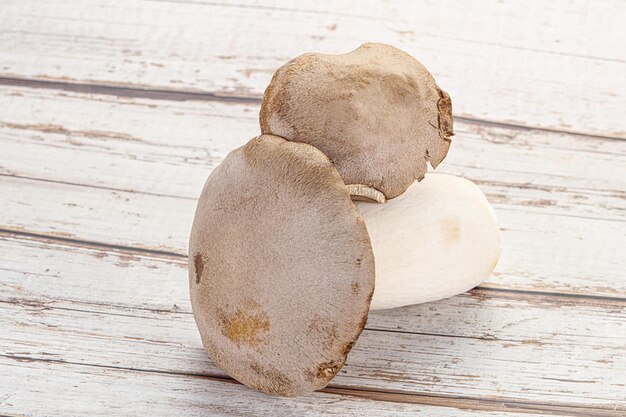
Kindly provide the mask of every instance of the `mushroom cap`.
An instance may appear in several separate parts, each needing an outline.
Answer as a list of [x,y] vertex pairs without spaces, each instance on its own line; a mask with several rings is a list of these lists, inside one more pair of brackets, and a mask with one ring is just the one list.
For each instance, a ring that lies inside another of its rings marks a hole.
[[263,134],[230,153],[208,178],[198,203],[190,239],[189,256],[189,283],[194,316],[207,352],[217,365],[240,382],[260,391],[283,396],[295,396],[325,387],[344,364],[349,351],[365,325],[374,288],[374,259],[367,229],[336,169],[327,157],[314,147]]
[[308,53],[293,59],[277,70],[264,94],[260,115],[261,133],[276,135],[292,141],[311,144],[322,151],[333,161],[345,183],[365,185],[380,190],[388,200],[402,194],[416,179],[421,180],[427,170],[427,160],[435,168],[446,157],[453,132],[450,96],[439,88],[426,68],[410,55],[390,45],[367,43],[351,52],[339,55]]

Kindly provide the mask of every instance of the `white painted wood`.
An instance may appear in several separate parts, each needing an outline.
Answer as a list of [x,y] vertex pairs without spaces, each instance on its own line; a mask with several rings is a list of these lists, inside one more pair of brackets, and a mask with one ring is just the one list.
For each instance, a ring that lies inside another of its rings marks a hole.
[[[0,85],[0,230],[0,337],[0,414],[15,415],[464,415],[513,415],[511,409],[585,416],[623,414],[626,367],[624,254],[626,198],[626,141],[477,123],[471,119],[620,138],[626,137],[626,121],[619,112],[626,104],[626,33],[622,29],[626,9],[622,3],[608,0],[599,5],[583,1],[529,2],[400,1],[395,3],[299,2],[241,0],[222,4],[203,0],[73,3],[45,0],[38,3],[10,0],[0,6],[0,76],[140,88],[194,91],[259,98],[273,71],[290,57],[309,50],[343,52],[370,40],[393,43],[422,59],[453,98],[458,136],[440,171],[476,180],[495,206],[503,231],[504,253],[497,270],[479,290],[439,302],[374,313],[331,391],[293,400],[275,399],[205,375],[224,376],[203,354],[188,303],[185,252],[195,201],[207,174],[232,149],[258,133],[258,104],[137,99]],[[352,395],[387,401],[360,400]],[[28,237],[29,232],[53,237]]]
[[[242,145],[257,129],[257,106],[198,102],[174,102],[121,98],[9,87],[3,87],[4,98],[8,103],[0,117],[1,172],[5,174],[132,191],[127,193],[4,178],[2,183],[6,212],[0,220],[5,227],[116,244],[186,253],[187,236],[197,196],[209,172],[232,148]],[[533,131],[523,131],[461,123],[450,155],[438,170],[476,180],[496,207],[503,231],[505,250],[495,276],[486,285],[494,286],[623,296],[626,287],[622,278],[620,245],[624,245],[624,235],[613,221],[624,220],[626,180],[626,142]],[[146,193],[172,195],[186,198],[157,198]]]
[[[351,353],[347,364],[330,386],[384,390],[399,390],[405,393],[447,395],[533,402],[546,402],[593,407],[618,405],[621,400],[624,367],[623,349],[603,345],[603,338],[585,339],[581,337],[566,344],[558,334],[549,341],[533,339],[499,340],[493,335],[490,340],[463,337],[376,332],[365,330]],[[193,318],[189,315],[155,314],[141,313],[142,317],[136,317],[127,311],[110,314],[50,309],[43,312],[35,306],[22,310],[6,309],[4,303],[0,308],[3,326],[10,333],[1,343],[4,354],[39,360],[51,360],[161,372],[219,376],[223,374],[208,359],[199,341]],[[481,314],[492,314],[501,310],[482,308]],[[537,335],[539,331],[528,334],[517,334],[516,338]],[[604,323],[603,328],[615,328],[615,322]],[[593,324],[580,319],[577,325]],[[543,320],[553,320],[559,317],[549,316]],[[518,318],[529,320],[522,312]],[[592,339],[599,343],[585,343]]]
[[221,4],[210,2],[121,2],[73,4],[56,0],[39,1],[35,8],[28,2],[14,0],[4,3],[0,13],[3,29],[0,39],[1,75],[53,80],[206,91],[229,95],[260,96],[276,68],[292,57],[307,51],[346,52],[366,41],[379,41],[394,44],[413,54],[431,69],[441,86],[451,94],[456,114],[474,118],[626,138],[626,119],[616,116],[615,109],[626,107],[626,34],[622,29],[626,9],[620,1],[604,1],[600,7],[584,1],[526,2],[403,1],[392,4],[368,2],[357,7],[350,1],[326,3],[309,1],[296,4],[277,1],[268,3],[244,2]]
[[13,230],[47,234],[59,237],[78,239],[118,245],[186,254],[188,236],[193,219],[196,204],[193,200],[101,189],[7,177],[3,177],[0,183],[0,204],[3,208],[2,227]]
[[[168,196],[177,196],[195,200],[207,177],[220,160],[201,148],[190,148],[183,146],[157,146],[142,144],[120,144],[104,139],[104,144],[98,139],[73,139],[65,134],[33,133],[26,134],[22,131],[5,131],[0,128],[0,145],[3,151],[3,157],[0,161],[0,174],[89,186],[104,187],[110,189]],[[477,182],[492,203],[509,205],[525,211],[614,220],[623,220],[626,214],[625,192],[619,190],[621,180],[620,171],[626,171],[619,155],[596,158],[593,154],[582,155],[574,151],[564,152],[579,157],[581,164],[589,164],[598,167],[598,180],[592,178],[584,182],[602,184],[606,189],[583,189],[565,186],[569,183],[576,183],[578,178],[542,175],[560,186],[542,185],[539,177],[537,182],[531,182],[535,174],[485,168],[479,163],[477,168],[470,160],[468,165],[457,165],[454,160],[466,155],[475,155],[474,148],[463,154],[467,149],[467,140],[461,149],[450,157],[450,163],[435,171],[439,173],[454,173]],[[521,149],[518,153],[520,160],[530,157]],[[71,155],[71,170],[67,165],[68,155]],[[547,160],[541,157],[536,165]],[[502,159],[498,165],[506,165]]]
[[[0,296],[4,300],[33,300],[52,307],[96,310],[113,308],[124,309],[138,309],[191,314],[187,284],[187,259],[173,259],[169,257],[94,247],[76,244],[60,243],[38,238],[17,237],[4,234],[0,236],[0,256],[3,260],[0,285]],[[395,319],[412,310],[410,308],[376,312],[376,317],[395,317],[385,325],[392,330],[432,332],[437,330],[419,328],[421,321]],[[551,305],[549,301],[536,295],[513,294],[494,292],[494,297],[499,299],[525,301],[533,305],[533,296],[537,298],[535,303],[541,308]],[[608,309],[614,303],[600,299],[596,301],[573,298],[558,298],[551,303],[573,306],[579,303],[582,307],[605,303]],[[501,315],[489,316],[484,315],[471,324],[473,329],[480,328],[486,338],[494,324],[490,319],[501,320]],[[492,293],[486,290],[479,290],[474,294],[479,302],[488,302]],[[512,338],[516,326],[507,322],[503,329],[510,329],[504,338]],[[421,320],[432,319],[436,321],[438,316],[425,314]],[[447,305],[444,300],[428,306]],[[378,324],[373,325],[378,328],[386,327]],[[454,303],[459,297],[450,299]],[[465,299],[464,304],[471,305]]]
[[[0,204],[3,208],[1,227],[7,229],[147,249],[168,251],[183,255],[187,253],[187,243],[195,208],[195,200],[109,190],[8,177],[3,177],[0,183]],[[538,209],[521,210],[516,204],[494,204],[502,231],[503,250],[501,260],[486,285],[541,291],[587,292],[624,297],[623,266],[623,248],[626,241],[626,235],[620,221],[592,219],[575,216],[565,216],[545,213]]]
[[[613,407],[621,402],[626,368],[625,344],[626,310],[623,304],[572,300],[502,297],[480,293],[394,310],[371,313],[366,329],[357,342],[345,366],[332,385],[356,388],[481,398],[513,399],[541,403]],[[112,253],[100,258],[81,253],[75,254],[56,247],[56,256],[45,262],[24,265],[33,272],[2,271],[7,279],[0,288],[0,324],[5,331],[0,341],[2,354],[37,359],[185,374],[224,375],[206,358],[185,295],[187,288],[185,271],[159,259],[122,259]],[[153,271],[169,270],[169,284],[153,281],[154,274],[145,264],[158,266]],[[27,244],[29,255],[39,252]],[[82,279],[76,280],[77,270]],[[54,285],[57,291],[47,290]]]
[[[91,247],[80,244],[74,245],[36,238],[14,237],[1,234],[0,239],[0,278],[0,289],[3,300],[16,299],[36,300],[59,307],[72,307],[76,303],[82,303],[84,309],[93,309],[97,305],[170,311],[191,313],[187,283],[187,258],[176,258],[103,248]],[[119,268],[118,272],[112,273],[111,264]]]
[[[0,356],[0,367],[3,377],[0,381],[0,413],[12,416],[52,416],[65,417],[69,415],[110,416],[216,416],[244,417],[249,416],[334,416],[341,417],[350,415],[401,416],[413,416],[421,414],[437,417],[450,416],[451,408],[413,404],[398,404],[386,401],[375,401],[326,393],[318,393],[293,399],[272,397],[251,390],[241,385],[185,375],[176,375],[75,365],[71,364],[22,361]],[[453,409],[455,416],[466,417],[481,415],[520,417],[528,415],[501,411],[487,413]]]
[[[244,144],[259,133],[257,105],[238,105],[215,102],[179,102],[123,98],[58,91],[0,86],[0,99],[5,105],[0,116],[0,144],[4,152],[0,160],[0,173],[126,190],[196,198],[210,170],[218,164],[229,151]],[[543,205],[551,213],[563,209],[564,214],[618,218],[624,217],[626,181],[626,142],[543,132],[485,126],[457,121],[457,132],[450,153],[437,171],[466,177],[482,184],[493,199],[511,202],[524,207]],[[71,155],[73,169],[67,169],[67,153]]]

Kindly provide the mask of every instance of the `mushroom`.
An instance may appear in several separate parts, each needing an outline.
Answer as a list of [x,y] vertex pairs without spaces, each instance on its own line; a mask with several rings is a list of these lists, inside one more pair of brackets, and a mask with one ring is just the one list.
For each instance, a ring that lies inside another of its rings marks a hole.
[[401,196],[384,204],[351,201],[350,191],[329,159],[314,147],[263,134],[230,153],[208,178],[199,200],[190,240],[190,268],[189,281],[192,307],[204,346],[215,363],[237,380],[255,389],[276,395],[295,396],[323,388],[342,367],[351,348],[365,325],[373,296],[372,309],[389,308],[434,300],[463,292],[484,280],[495,266],[500,252],[497,224],[492,210],[481,191],[471,182],[454,176],[431,174],[421,183],[411,187]]
[[332,160],[344,181],[348,186],[359,186],[365,198],[382,201],[382,197],[390,199],[402,194],[416,179],[421,181],[427,169],[427,160],[435,168],[446,157],[453,134],[451,104],[448,94],[439,88],[426,68],[410,55],[390,45],[375,43],[367,43],[351,52],[339,55],[308,53],[293,59],[277,70],[265,92],[260,111],[261,133],[276,135],[292,141],[307,143],[316,147]]
[[383,204],[356,202],[357,208],[365,220],[375,256],[376,288],[371,305],[372,310],[392,308],[438,300],[462,293],[478,285],[488,277],[497,264],[501,251],[498,226],[494,211],[479,188],[471,181],[455,176],[440,174],[427,174],[422,182],[414,184],[400,196]]
[[194,315],[204,346],[215,363],[237,380],[255,389],[276,395],[294,396],[324,388],[343,365],[349,351],[365,325],[374,286],[374,257],[366,227],[336,169],[324,154],[310,145],[291,142],[271,135],[262,135],[230,153],[208,178],[200,197],[190,239],[190,293]]
[[351,53],[340,55],[304,54],[278,70],[263,98],[260,119],[263,134],[230,153],[207,179],[198,203],[189,242],[189,282],[192,308],[205,350],[218,366],[239,381],[259,391],[282,396],[297,396],[325,387],[344,365],[347,355],[364,328],[370,310],[395,307],[434,300],[461,293],[483,281],[494,268],[501,251],[496,218],[484,195],[470,181],[447,175],[425,174],[428,160],[434,168],[445,158],[453,132],[450,100],[422,65],[405,53],[385,44],[366,44]]

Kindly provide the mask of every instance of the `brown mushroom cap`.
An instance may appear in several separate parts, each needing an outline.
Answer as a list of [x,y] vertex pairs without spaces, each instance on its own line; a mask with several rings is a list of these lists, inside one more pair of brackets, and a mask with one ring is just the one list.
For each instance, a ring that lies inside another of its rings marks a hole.
[[338,173],[328,158],[314,147],[263,134],[230,153],[208,178],[199,201],[190,239],[189,258],[189,284],[194,315],[206,350],[217,365],[239,381],[255,389],[276,395],[293,396],[324,388],[343,365],[347,354],[364,327],[374,287],[374,260],[368,232]]
[[435,168],[446,156],[453,133],[450,97],[438,87],[430,73],[416,59],[396,48],[385,44],[367,43],[349,53],[338,55],[307,53],[288,62],[276,72],[264,95],[260,116],[262,133],[276,135],[292,141],[311,144],[322,151],[332,160],[346,184],[365,185],[383,193],[386,198],[393,198],[403,193],[416,179],[421,181],[427,169],[427,160]]

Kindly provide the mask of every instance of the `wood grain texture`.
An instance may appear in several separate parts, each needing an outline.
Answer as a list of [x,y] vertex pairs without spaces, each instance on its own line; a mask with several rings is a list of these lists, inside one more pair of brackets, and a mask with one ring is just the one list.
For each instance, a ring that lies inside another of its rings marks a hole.
[[[32,416],[41,415],[62,417],[72,415],[108,416],[113,415],[138,416],[142,415],[161,416],[268,416],[285,415],[336,416],[357,415],[365,409],[378,416],[412,416],[424,413],[434,416],[447,416],[451,408],[434,406],[375,401],[328,393],[318,393],[295,399],[274,398],[248,389],[228,381],[222,381],[195,376],[141,371],[113,367],[85,366],[52,361],[45,362],[33,361],[19,357],[0,356],[0,368],[10,371],[0,382],[0,412],[9,416]],[[480,414],[469,410],[454,410],[455,415],[470,417]],[[521,417],[519,413],[494,413],[490,415],[503,415],[507,417]],[[76,401],[80,398],[89,399],[84,401]]]
[[[208,173],[231,150],[244,144],[259,133],[258,103],[237,104],[205,101],[176,102],[7,86],[0,86],[0,95],[5,106],[0,116],[0,138],[5,154],[1,161],[1,172],[65,182],[192,198],[196,198]],[[560,195],[578,193],[571,206],[586,210],[587,215],[606,207],[600,216],[610,217],[610,211],[616,204],[603,201],[588,203],[586,194],[623,200],[626,188],[626,143],[621,141],[470,123],[461,120],[456,123],[456,134],[450,153],[437,171],[460,175],[478,181]],[[65,170],[62,161],[69,151],[76,156],[74,162],[79,170]],[[28,154],[20,153],[21,146],[29,146]],[[619,211],[612,218],[621,217]],[[155,177],[155,168],[161,174]]]
[[[346,364],[331,386],[415,394],[430,394],[534,403],[609,409],[621,406],[626,362],[624,353],[626,318],[625,304],[607,302],[583,303],[578,300],[520,298],[477,291],[471,294],[427,304],[371,313],[366,329],[355,345]],[[181,374],[226,377],[208,359],[202,347],[188,303],[185,265],[167,259],[62,245],[7,236],[0,241],[3,255],[22,265],[21,270],[9,264],[0,289],[0,322],[7,333],[0,343],[0,348],[6,355],[41,361],[52,360],[79,364]],[[30,254],[50,254],[25,264],[13,254],[24,251],[24,247],[39,248]]]
[[[426,415],[436,417],[456,416],[461,417],[486,416],[519,417],[532,415],[556,415],[585,417],[620,416],[621,409],[612,410],[583,408],[570,408],[552,405],[517,404],[513,402],[502,403],[495,400],[461,400],[443,397],[421,396],[409,397],[395,393],[353,391],[345,388],[333,388],[304,397],[289,399],[270,397],[247,389],[228,380],[209,379],[205,377],[131,370],[113,367],[84,366],[51,360],[44,362],[17,357],[0,356],[0,367],[11,371],[6,379],[0,380],[0,387],[6,387],[0,403],[7,416],[29,416],[33,415],[66,416],[73,413],[106,416],[119,412],[127,416],[147,415],[158,416],[184,415],[195,416],[205,415],[234,417],[287,415],[328,416],[362,415],[366,412],[376,416],[407,416]],[[76,402],[76,398],[88,398],[89,401]]]
[[[0,184],[5,209],[2,228],[153,250],[162,250],[184,255],[196,199],[208,174],[231,149],[242,145],[258,131],[258,105],[211,102],[173,102],[2,86],[7,107],[0,117],[0,140],[5,156],[0,161],[0,172],[6,176]],[[621,273],[623,258],[619,255],[626,240],[621,224],[626,212],[626,166],[623,162],[626,151],[626,142],[561,134],[461,123],[450,154],[438,171],[463,176],[476,181],[495,207],[501,224],[505,249],[495,275],[484,285],[493,287],[625,297],[626,289]],[[71,154],[71,169],[67,169],[67,158]]]
[[[72,4],[55,0],[32,2],[8,0],[0,8],[0,329],[0,414],[13,416],[120,415],[346,415],[519,416],[524,415],[623,416],[626,411],[626,282],[624,278],[626,228],[626,121],[619,112],[626,107],[626,35],[622,28],[626,7],[618,1],[606,0],[600,5],[578,0],[468,3],[460,0],[381,3],[372,0],[323,2],[166,0]],[[503,256],[490,280],[468,293],[438,302],[372,313],[343,370],[325,391],[293,400],[268,397],[238,384],[213,365],[201,346],[188,301],[186,247],[196,200],[207,175],[233,149],[257,135],[260,97],[273,72],[288,59],[305,51],[346,52],[367,40],[391,43],[419,57],[453,98],[457,136],[439,172],[463,176],[476,182],[494,205],[502,228]]]
[[626,120],[615,116],[614,109],[626,106],[626,35],[621,27],[626,11],[620,1],[605,1],[597,8],[583,0],[550,2],[485,2],[479,6],[462,1],[404,1],[388,4],[367,1],[355,7],[353,2],[343,1],[329,3],[307,2],[296,5],[283,1],[259,3],[246,1],[224,3],[202,2],[144,1],[73,5],[55,0],[46,0],[33,7],[22,1],[5,2],[0,13],[3,26],[0,48],[3,58],[0,75],[4,76],[209,92],[222,95],[260,96],[274,71],[292,57],[308,51],[335,53],[346,52],[367,41],[389,42],[418,57],[434,74],[439,83],[452,96],[456,115],[511,124],[626,138]]
[[[187,242],[195,208],[193,200],[68,185],[9,177],[5,177],[0,183],[0,201],[3,207],[3,229],[148,250],[164,251],[172,255],[186,256]],[[502,230],[503,254],[494,273],[486,285],[549,292],[558,291],[624,297],[623,266],[622,250],[626,237],[621,222],[520,211],[516,207],[494,204]]]
[[[81,240],[102,244],[123,246],[151,251],[164,251],[172,255],[186,256],[188,236],[195,207],[195,200],[72,185],[5,176],[0,183],[0,200],[3,206],[2,229]],[[503,255],[496,271],[485,285],[489,286],[553,292],[584,293],[616,297],[625,297],[622,250],[626,238],[621,221],[555,214],[538,207],[521,210],[517,204],[494,202],[502,231]]]

